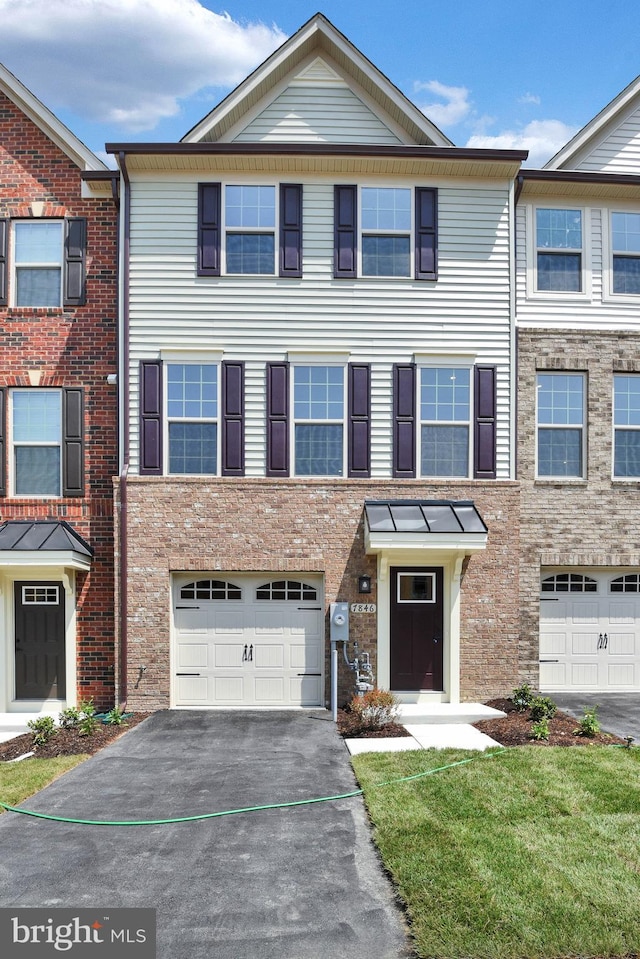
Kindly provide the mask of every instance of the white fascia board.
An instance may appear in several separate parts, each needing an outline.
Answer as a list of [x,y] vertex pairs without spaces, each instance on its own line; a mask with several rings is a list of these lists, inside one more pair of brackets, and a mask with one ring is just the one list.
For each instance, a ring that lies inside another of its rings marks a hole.
[[455,534],[447,533],[424,533],[372,532],[365,527],[365,550],[367,554],[381,553],[397,550],[438,552],[442,553],[449,552],[461,553],[466,555],[478,552],[486,549],[488,533],[478,533]]
[[17,567],[44,568],[49,569],[54,567],[84,571],[89,571],[91,567],[91,559],[73,551],[41,550],[0,550],[0,568]]

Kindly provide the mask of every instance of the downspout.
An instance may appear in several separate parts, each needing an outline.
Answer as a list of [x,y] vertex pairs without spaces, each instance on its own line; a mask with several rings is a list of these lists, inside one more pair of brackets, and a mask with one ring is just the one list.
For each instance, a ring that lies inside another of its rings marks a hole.
[[120,682],[119,704],[122,709],[126,708],[128,692],[127,685],[128,648],[128,600],[127,596],[128,546],[127,500],[127,484],[130,454],[129,367],[129,297],[130,275],[130,220],[131,206],[130,183],[124,150],[119,152],[119,164],[124,185],[123,210],[123,228],[121,274],[122,283],[121,292],[121,324],[119,393],[121,414],[122,458],[119,480],[120,500],[119,544],[120,566],[119,584],[120,602]]

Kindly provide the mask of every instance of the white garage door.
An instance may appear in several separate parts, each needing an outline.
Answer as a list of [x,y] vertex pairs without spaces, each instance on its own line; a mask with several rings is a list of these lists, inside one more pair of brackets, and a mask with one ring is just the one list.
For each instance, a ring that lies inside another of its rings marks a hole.
[[218,573],[208,579],[200,573],[198,579],[182,575],[174,580],[174,705],[179,706],[316,706],[324,704],[324,622],[321,577],[304,574],[289,574],[285,580],[272,575],[247,576]]
[[542,576],[540,610],[540,690],[545,691],[610,691],[638,689],[640,685],[640,574],[611,570],[607,572],[594,571],[587,574],[565,571]]

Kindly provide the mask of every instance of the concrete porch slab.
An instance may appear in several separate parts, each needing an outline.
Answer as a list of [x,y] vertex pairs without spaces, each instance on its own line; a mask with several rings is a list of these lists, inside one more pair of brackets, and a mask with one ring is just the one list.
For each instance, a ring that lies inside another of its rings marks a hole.
[[398,712],[398,720],[402,725],[413,724],[469,724],[483,720],[504,717],[506,713],[480,703],[423,703],[415,704],[401,703]]
[[476,729],[472,725],[463,723],[420,723],[416,725],[404,724],[409,736],[405,737],[358,739],[345,739],[345,745],[351,755],[373,752],[396,752],[410,750],[435,748],[436,749],[452,748],[483,751],[488,748],[500,747],[500,743]]

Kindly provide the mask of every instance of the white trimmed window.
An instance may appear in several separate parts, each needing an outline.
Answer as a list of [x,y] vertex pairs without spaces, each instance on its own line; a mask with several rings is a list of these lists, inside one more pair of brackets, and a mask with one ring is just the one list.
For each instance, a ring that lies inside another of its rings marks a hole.
[[471,424],[472,420],[471,369],[467,367],[435,367],[425,366],[420,369],[419,391],[420,431],[419,435],[420,449],[420,475],[427,477],[469,477],[471,460]]
[[612,271],[611,292],[615,294],[627,294],[636,295],[640,294],[640,213],[626,212],[612,212],[610,232],[611,236]]
[[537,475],[542,478],[582,478],[584,474],[585,446],[585,376],[580,373],[555,373],[539,373],[537,377]]
[[166,376],[168,448],[168,474],[199,474],[216,475],[218,471],[219,453],[219,432],[218,428],[219,388],[218,366],[214,364],[166,363]]
[[14,221],[13,229],[14,305],[20,307],[60,307],[62,303],[62,268],[64,256],[63,229],[63,221],[41,220]]
[[373,187],[362,187],[360,193],[361,217],[361,255],[362,259],[361,276],[402,277],[411,277],[411,260],[413,221],[412,210],[413,204],[411,188]]
[[262,274],[271,275],[275,274],[275,241],[277,224],[276,197],[276,187],[271,185],[229,185],[224,186],[225,257],[225,270],[226,274],[258,275]]
[[640,478],[640,375],[615,374],[613,378],[614,461],[613,468],[613,478]]
[[15,496],[60,496],[62,492],[62,393],[58,390],[28,389],[10,391],[11,415],[11,447],[12,490]]
[[583,211],[579,209],[537,208],[535,212],[535,239],[536,273],[535,290],[539,292],[560,292],[579,293],[583,291],[584,246]]
[[293,456],[294,474],[300,476],[343,476],[345,472],[345,365],[294,365],[292,380],[293,402]]

